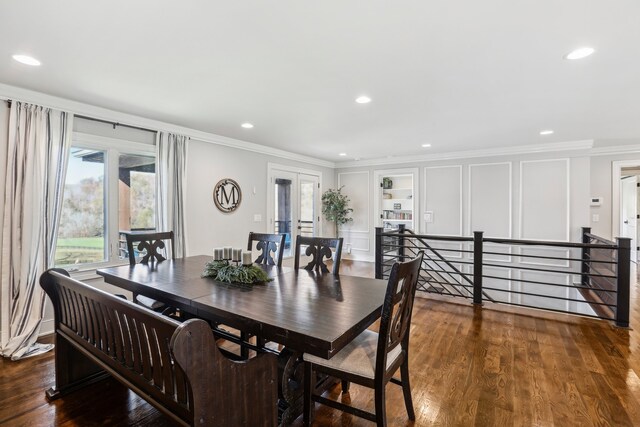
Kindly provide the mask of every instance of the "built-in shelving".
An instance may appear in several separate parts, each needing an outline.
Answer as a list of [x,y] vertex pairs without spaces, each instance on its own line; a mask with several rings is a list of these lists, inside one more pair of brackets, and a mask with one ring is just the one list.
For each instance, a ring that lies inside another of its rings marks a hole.
[[404,175],[390,175],[381,177],[380,188],[380,205],[378,208],[378,215],[380,219],[380,224],[384,229],[389,230],[397,229],[399,224],[403,224],[408,228],[413,229],[415,216],[414,205],[413,175],[409,174]]

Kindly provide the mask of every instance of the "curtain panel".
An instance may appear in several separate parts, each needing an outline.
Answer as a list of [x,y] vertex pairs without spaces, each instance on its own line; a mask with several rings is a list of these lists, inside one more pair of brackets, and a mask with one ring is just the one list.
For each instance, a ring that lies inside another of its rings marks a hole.
[[157,217],[157,231],[174,231],[174,246],[171,250],[175,258],[180,258],[186,256],[186,236],[184,207],[186,203],[186,163],[189,137],[158,131],[156,143],[157,183],[157,200],[158,212]]
[[2,314],[0,318],[2,334],[0,342],[0,355],[16,360],[50,350],[53,346],[36,343],[45,309],[45,294],[39,285],[39,277],[47,269],[53,267],[58,225],[63,197],[65,175],[72,130],[72,114],[26,103],[13,101],[10,111],[7,143],[0,157],[6,166],[4,174],[0,179],[4,200],[4,210],[0,216],[2,226],[1,239],[2,251],[0,301]]

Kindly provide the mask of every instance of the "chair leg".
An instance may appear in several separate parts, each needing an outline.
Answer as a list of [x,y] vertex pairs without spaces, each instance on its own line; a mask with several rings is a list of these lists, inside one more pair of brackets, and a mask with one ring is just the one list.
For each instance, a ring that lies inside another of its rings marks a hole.
[[341,380],[342,392],[344,394],[349,392],[350,386],[350,382],[346,380]]
[[375,392],[375,409],[376,423],[378,427],[386,427],[386,410],[385,399],[386,401],[385,392],[385,385],[382,385],[382,387],[376,387]]
[[313,403],[312,399],[312,395],[314,387],[312,379],[313,373],[312,368],[312,364],[309,362],[304,362],[304,395],[303,418],[303,424],[306,426],[310,426],[312,415],[312,407]]
[[415,421],[415,414],[413,406],[410,384],[408,361],[406,359],[400,368],[401,372],[401,379],[405,404],[408,416],[410,420]]
[[[241,343],[240,348],[240,353],[241,359],[246,360],[249,358],[249,349],[243,345]],[[240,333],[240,338],[243,342],[248,340],[249,336],[247,333],[243,332]]]

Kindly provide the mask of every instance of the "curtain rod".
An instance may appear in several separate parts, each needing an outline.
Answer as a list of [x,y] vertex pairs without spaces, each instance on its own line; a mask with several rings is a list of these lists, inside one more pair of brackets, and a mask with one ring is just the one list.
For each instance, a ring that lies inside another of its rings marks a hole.
[[112,125],[114,130],[117,126],[119,126],[126,127],[139,130],[156,133],[159,131],[151,129],[136,126],[132,125],[123,124],[118,122],[116,122],[100,119],[95,118],[82,115],[77,115],[77,113],[74,117],[103,123]]
[[[137,126],[132,125],[124,124],[117,122],[110,121],[82,115],[74,114],[74,117],[80,118],[84,119],[103,123],[112,125],[114,129],[118,126],[126,127],[147,132],[157,133],[160,131],[156,130]],[[7,104],[10,108],[12,103],[12,99],[6,99]],[[191,139],[191,136],[186,138]]]

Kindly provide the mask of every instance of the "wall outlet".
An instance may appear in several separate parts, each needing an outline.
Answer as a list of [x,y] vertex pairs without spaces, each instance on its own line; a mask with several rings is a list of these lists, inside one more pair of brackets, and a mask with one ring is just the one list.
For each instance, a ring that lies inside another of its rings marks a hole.
[[254,214],[253,218],[254,222],[261,222],[262,220],[261,214]]
[[346,246],[347,254],[351,254],[351,244],[347,244]]
[[592,214],[592,222],[599,222],[599,214]]

